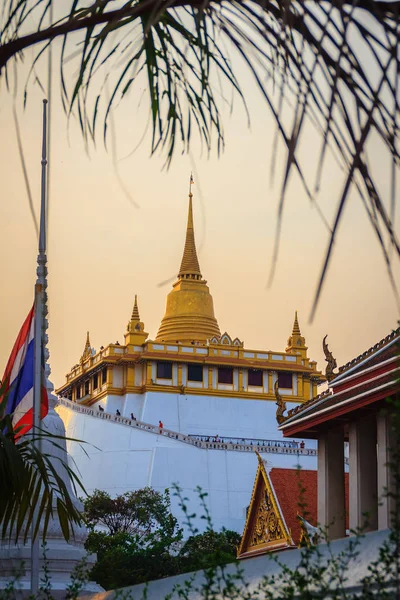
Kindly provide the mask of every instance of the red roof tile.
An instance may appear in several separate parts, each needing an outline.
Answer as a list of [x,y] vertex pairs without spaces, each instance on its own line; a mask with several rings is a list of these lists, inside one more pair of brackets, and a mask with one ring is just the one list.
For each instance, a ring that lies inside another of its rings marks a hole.
[[[287,525],[291,533],[294,543],[298,544],[301,534],[301,530],[297,516],[299,512],[311,525],[316,526],[318,521],[318,512],[317,471],[313,470],[303,470],[276,468],[272,468],[269,475],[275,491],[276,497]],[[348,513],[349,500],[348,479],[348,473],[345,473],[345,491],[346,513]],[[300,487],[305,489],[301,500]],[[346,514],[346,528],[348,528],[348,517]],[[300,507],[298,503],[304,503],[306,507]]]

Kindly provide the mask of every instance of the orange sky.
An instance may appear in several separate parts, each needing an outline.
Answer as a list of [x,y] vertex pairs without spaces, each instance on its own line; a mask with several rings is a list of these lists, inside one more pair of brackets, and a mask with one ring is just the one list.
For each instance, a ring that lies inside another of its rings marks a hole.
[[[155,335],[164,312],[165,298],[172,284],[159,284],[177,274],[183,249],[187,211],[187,195],[190,170],[194,170],[194,213],[197,244],[203,276],[208,280],[220,329],[243,340],[248,348],[283,351],[292,327],[294,312],[297,308],[301,328],[309,347],[309,355],[318,361],[319,368],[325,367],[321,345],[324,334],[340,365],[388,334],[396,326],[398,314],[380,250],[359,199],[353,195],[341,224],[328,277],[313,324],[307,322],[329,234],[309,202],[296,175],[292,177],[288,189],[278,267],[272,287],[267,289],[284,155],[281,148],[275,185],[271,185],[270,168],[275,128],[267,107],[249,81],[245,89],[252,117],[250,130],[239,104],[231,116],[227,109],[225,115],[226,150],[219,159],[214,151],[210,157],[202,156],[195,140],[191,157],[177,153],[169,170],[164,170],[162,157],[150,157],[148,135],[133,155],[118,162],[121,179],[138,208],[127,199],[116,175],[111,154],[104,149],[100,135],[98,145],[87,154],[76,122],[68,124],[59,102],[57,85],[53,105],[50,206],[48,251],[49,265],[50,345],[54,386],[62,385],[65,373],[77,362],[83,350],[87,328],[94,348],[122,339],[137,292],[141,317],[151,338]],[[0,206],[2,272],[0,364],[3,368],[20,327],[32,303],[37,245],[21,171],[12,114],[12,100],[4,85],[0,89],[0,175],[2,200]],[[18,112],[34,199],[38,210],[40,192],[41,92],[38,88],[31,88],[25,113],[19,95]],[[118,160],[132,151],[141,136],[148,116],[142,106],[138,108],[139,93],[121,104],[115,117]],[[345,177],[331,160],[320,196],[320,205],[330,222]],[[310,128],[299,149],[306,173],[314,174],[319,154],[319,139]],[[383,162],[381,149],[372,147],[370,158],[379,181],[388,188],[389,166]],[[399,284],[399,272],[397,265],[395,275]]]

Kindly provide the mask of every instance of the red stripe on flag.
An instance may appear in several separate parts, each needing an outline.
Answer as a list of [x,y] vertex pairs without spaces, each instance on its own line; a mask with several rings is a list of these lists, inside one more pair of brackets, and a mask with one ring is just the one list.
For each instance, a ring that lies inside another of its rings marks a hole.
[[46,387],[43,384],[41,391],[41,409],[40,411],[41,415],[41,419],[44,419],[48,413],[48,395]]
[[[15,435],[15,440],[17,440],[22,436],[29,432],[33,427],[33,407],[29,409],[13,427],[14,431],[18,431]],[[41,415],[40,414],[41,419],[44,419],[48,413],[48,398],[47,389],[42,385],[41,394],[41,405],[40,409]]]
[[10,375],[17,355],[20,349],[23,345],[28,337],[31,326],[32,321],[34,314],[34,308],[33,306],[22,326],[9,358],[3,377],[3,383],[7,381],[5,391],[7,391],[9,384],[8,380]]
[[15,440],[18,440],[22,436],[28,432],[33,426],[33,407],[27,411],[19,421],[15,424],[13,428],[15,432]]

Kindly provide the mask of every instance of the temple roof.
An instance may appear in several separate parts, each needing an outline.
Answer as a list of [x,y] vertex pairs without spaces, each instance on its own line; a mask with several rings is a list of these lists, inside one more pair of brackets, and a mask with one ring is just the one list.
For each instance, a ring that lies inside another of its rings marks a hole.
[[264,462],[260,455],[257,452],[258,463],[258,467],[249,508],[247,514],[245,526],[238,552],[238,558],[244,558],[273,551],[281,550],[287,548],[294,547],[292,536],[284,516],[275,491]]
[[370,358],[372,359],[375,354],[376,354],[384,348],[390,345],[397,339],[400,337],[400,328],[397,328],[378,342],[358,356],[354,358],[343,366],[339,367],[339,375],[335,379],[341,378],[342,374]]
[[[301,512],[304,517],[311,525],[316,526],[318,521],[317,512],[317,471],[302,469],[301,470],[285,468],[272,468],[269,474],[273,487],[283,515],[292,537],[294,543],[298,545],[301,539],[302,531],[297,515]],[[300,500],[300,485],[304,490],[304,498]],[[299,506],[303,501],[306,505],[302,511]]]
[[342,424],[350,421],[354,416],[355,411],[372,410],[372,404],[376,407],[386,401],[388,397],[400,391],[399,379],[400,367],[400,360],[398,347],[400,342],[400,330],[398,329],[387,336],[372,347],[339,369],[339,373],[329,382],[329,388],[321,394],[302,404],[289,410],[284,422],[279,427],[285,436],[291,437],[296,436],[312,438],[317,438],[318,427],[325,427],[327,422],[339,419]]
[[[316,527],[318,519],[318,495],[317,470],[279,468],[269,468],[265,461],[258,455],[258,467],[241,543],[238,550],[238,558],[244,558],[295,547],[301,543],[304,533],[297,515],[301,516],[311,525]],[[345,501],[348,508],[349,496],[349,484],[348,473],[345,473]],[[345,522],[348,528],[348,515]]]

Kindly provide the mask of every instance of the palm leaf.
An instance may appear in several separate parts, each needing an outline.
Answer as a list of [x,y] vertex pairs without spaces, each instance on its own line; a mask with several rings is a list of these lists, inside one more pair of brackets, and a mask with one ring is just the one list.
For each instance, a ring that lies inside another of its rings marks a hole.
[[[32,533],[32,523],[35,522],[34,537],[38,535],[40,523],[44,523],[42,536],[45,540],[50,519],[58,518],[65,539],[69,541],[75,526],[82,524],[82,517],[76,504],[75,497],[70,495],[69,481],[77,495],[78,490],[86,493],[79,479],[70,467],[65,456],[65,460],[59,456],[61,450],[65,452],[63,445],[58,442],[63,438],[41,431],[35,437],[39,440],[46,440],[49,451],[42,452],[30,436],[23,436],[16,444],[11,415],[3,415],[7,399],[4,383],[0,387],[0,437],[0,479],[2,492],[0,496],[0,520],[1,538],[16,541],[22,538],[25,542]],[[56,457],[52,456],[52,449]]]
[[[400,3],[369,0],[292,0],[202,1],[128,0],[120,4],[107,0],[85,3],[73,0],[57,22],[45,28],[43,24],[50,0],[6,0],[0,13],[0,72],[9,84],[8,63],[12,57],[21,57],[24,49],[62,37],[62,50],[60,64],[63,102],[67,112],[76,114],[86,142],[95,139],[103,115],[103,134],[106,144],[110,115],[134,84],[142,85],[146,73],[149,114],[152,128],[151,151],[164,153],[167,167],[178,149],[188,153],[194,134],[200,139],[208,153],[215,144],[219,153],[225,146],[221,106],[226,103],[228,87],[241,99],[246,110],[245,93],[239,81],[237,61],[241,61],[252,75],[278,127],[275,140],[281,139],[286,152],[277,218],[276,238],[271,273],[272,277],[278,260],[281,225],[286,201],[288,182],[295,171],[309,199],[316,207],[329,233],[328,247],[323,262],[312,311],[314,315],[328,271],[338,227],[353,189],[360,196],[380,246],[390,275],[393,261],[399,257],[399,243],[394,231],[396,188],[400,164],[398,148]],[[334,220],[329,224],[316,202],[324,173],[329,167],[328,155],[333,155],[344,175],[343,190],[335,200]],[[390,191],[387,198],[374,178],[368,158],[373,139],[381,143],[391,171]],[[300,146],[309,125],[315,127],[321,138],[321,148],[312,182],[305,176]],[[69,56],[75,56],[77,71],[71,85]],[[107,99],[102,93],[105,80],[113,88]],[[40,23],[38,29],[27,32],[27,23]],[[292,120],[283,119],[283,110],[291,109]],[[106,68],[104,80],[93,75]],[[276,146],[275,142],[272,167],[276,168]]]

